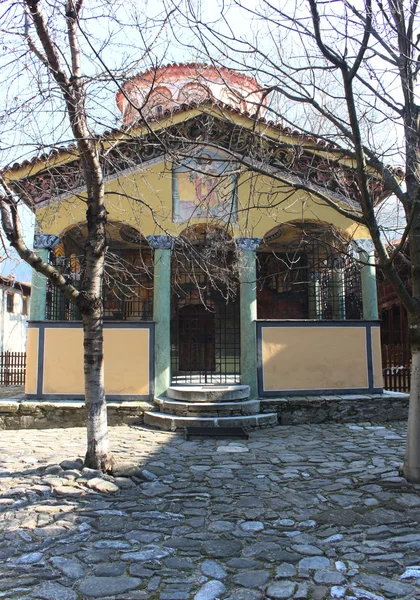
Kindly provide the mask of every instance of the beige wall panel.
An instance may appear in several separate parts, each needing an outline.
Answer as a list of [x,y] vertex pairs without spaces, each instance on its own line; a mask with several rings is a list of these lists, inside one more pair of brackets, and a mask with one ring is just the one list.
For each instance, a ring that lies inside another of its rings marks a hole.
[[374,388],[382,388],[383,386],[382,354],[380,335],[380,327],[372,327],[372,344],[373,362],[373,366]]
[[364,328],[338,327],[325,328],[319,327],[280,327],[276,328],[264,327],[262,331],[262,353],[265,391],[286,390],[347,389],[368,387],[366,351],[366,333]]
[[36,394],[37,390],[38,357],[39,330],[36,328],[28,328],[27,348],[26,367],[25,394]]
[[43,394],[84,394],[83,348],[83,330],[80,328],[45,328],[44,356],[44,377]]
[[149,395],[149,329],[125,329],[104,329],[105,384],[106,394],[125,395]]

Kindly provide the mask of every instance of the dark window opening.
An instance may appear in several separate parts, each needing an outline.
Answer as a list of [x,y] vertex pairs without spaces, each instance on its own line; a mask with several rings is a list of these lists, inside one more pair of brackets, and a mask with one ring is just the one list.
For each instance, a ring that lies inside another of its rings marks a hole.
[[[153,320],[153,255],[151,249],[120,249],[107,252],[103,286],[103,320],[122,320],[145,321]],[[48,282],[47,289],[46,320],[61,320],[72,321],[81,319],[81,315],[76,305],[65,298],[62,293]],[[84,273],[84,257],[73,254],[69,257],[52,256],[50,260],[77,290],[81,290]]]
[[303,235],[286,245],[279,242],[266,245],[258,254],[257,267],[257,315],[259,319],[288,319],[341,320],[362,319],[362,297],[360,267],[350,245],[345,246],[307,235]]
[[14,311],[14,294],[12,293],[7,293],[7,312],[9,313],[13,313]]

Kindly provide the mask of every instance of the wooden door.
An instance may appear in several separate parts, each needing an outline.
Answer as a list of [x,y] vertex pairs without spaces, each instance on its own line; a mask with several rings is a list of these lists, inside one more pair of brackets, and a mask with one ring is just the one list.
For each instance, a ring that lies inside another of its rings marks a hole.
[[179,371],[191,371],[210,372],[215,371],[215,317],[214,313],[208,310],[201,304],[193,304],[182,307],[179,311],[178,315],[179,349]]

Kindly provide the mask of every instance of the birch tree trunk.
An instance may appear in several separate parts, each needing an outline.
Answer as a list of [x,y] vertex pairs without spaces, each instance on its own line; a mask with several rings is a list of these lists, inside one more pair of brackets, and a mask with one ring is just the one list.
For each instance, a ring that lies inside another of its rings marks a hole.
[[87,467],[108,471],[112,465],[107,428],[107,413],[104,386],[103,319],[102,288],[106,247],[106,210],[104,204],[104,189],[103,171],[100,158],[100,147],[89,130],[86,109],[86,93],[81,65],[81,55],[78,37],[79,16],[84,0],[67,0],[65,10],[68,44],[72,64],[62,63],[46,19],[37,0],[25,0],[26,7],[33,22],[42,51],[38,49],[27,32],[26,37],[30,50],[47,69],[58,85],[66,105],[66,111],[82,162],[86,184],[87,226],[88,233],[85,248],[85,271],[81,290],[75,302],[82,315],[84,330],[84,358],[85,400],[87,408],[87,449],[85,461]]
[[404,462],[402,473],[405,478],[409,481],[416,482],[420,482],[420,388],[420,348],[418,345],[412,346],[412,360],[411,383],[409,412],[407,432],[407,438]]

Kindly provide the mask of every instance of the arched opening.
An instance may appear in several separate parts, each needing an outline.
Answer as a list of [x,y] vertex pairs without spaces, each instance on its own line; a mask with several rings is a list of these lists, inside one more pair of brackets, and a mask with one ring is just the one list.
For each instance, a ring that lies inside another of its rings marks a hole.
[[[112,221],[107,224],[107,243],[108,247],[105,258],[103,290],[103,316],[105,320],[122,320],[145,321],[153,319],[153,260],[152,251],[146,239],[135,228],[120,222]],[[71,227],[62,234],[60,243],[51,254],[50,260],[76,289],[81,289],[84,275],[84,246],[87,235],[87,228],[84,224]],[[76,306],[71,303],[55,288],[48,283],[47,293],[46,320],[79,320],[81,316]]]
[[233,241],[227,230],[216,226],[196,225],[185,230],[177,240],[174,248],[172,262],[171,323],[171,360],[172,382],[184,384],[221,384],[236,383],[240,381],[240,339],[239,290]]
[[160,86],[153,90],[150,94],[146,104],[145,109],[149,112],[157,116],[161,116],[166,109],[170,106],[172,99],[172,95],[169,89],[165,87]]
[[208,98],[212,98],[213,97],[209,89],[205,86],[201,84],[196,82],[192,82],[187,84],[183,86],[179,93],[177,98],[178,102],[190,103],[194,101],[199,102]]
[[266,234],[258,252],[257,275],[257,314],[259,319],[304,319],[327,320],[362,319],[362,300],[360,268],[355,256],[353,246],[347,237],[330,225],[317,222],[292,222],[278,226]]

